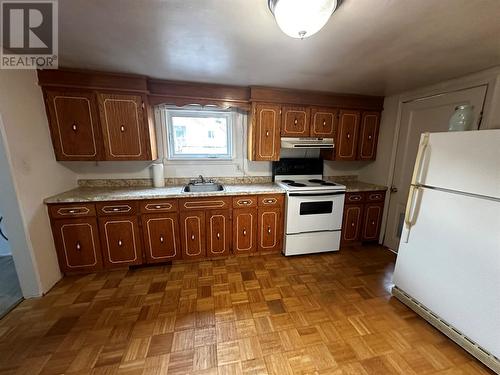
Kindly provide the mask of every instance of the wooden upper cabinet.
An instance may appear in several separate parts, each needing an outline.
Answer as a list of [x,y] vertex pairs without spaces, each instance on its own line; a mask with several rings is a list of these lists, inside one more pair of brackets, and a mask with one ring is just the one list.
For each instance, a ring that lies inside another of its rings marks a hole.
[[249,149],[248,156],[250,160],[265,161],[270,161],[279,160],[280,152],[280,136],[281,114],[281,105],[273,104],[253,104],[252,113],[252,122],[249,128],[249,134],[248,145]]
[[309,137],[310,133],[310,111],[309,107],[297,106],[282,106],[281,125],[281,136],[286,137]]
[[103,253],[104,264],[108,267],[119,267],[142,264],[143,263],[142,254],[142,242],[140,236],[137,218],[136,216],[114,216],[110,217],[100,217],[99,222]]
[[64,161],[77,160],[100,160],[102,157],[102,146],[95,94],[91,91],[53,90],[47,90],[45,93],[45,99],[48,116],[51,135],[56,158],[58,160]]
[[149,140],[147,121],[144,112],[144,98],[139,95],[130,95],[103,93],[99,93],[98,97],[106,158],[108,160],[147,160],[151,158],[151,151],[148,146]]
[[361,123],[359,143],[358,152],[358,160],[375,160],[376,156],[376,153],[378,137],[380,118],[380,112],[363,112],[361,119]]
[[228,210],[209,210],[206,212],[207,246],[207,256],[216,256],[229,255],[231,247],[231,236],[232,238],[230,211]]
[[311,107],[311,120],[310,133],[311,137],[326,138],[334,138],[337,130],[338,122],[338,110],[332,108],[322,107]]
[[360,118],[360,111],[341,110],[339,116],[339,121],[335,155],[335,160],[356,160],[357,156],[357,145],[359,132]]
[[182,253],[180,243],[180,237],[178,219],[176,213],[164,213],[160,214],[142,214],[142,224],[146,259],[148,263],[155,263],[169,261],[182,258]]
[[62,219],[56,220],[53,224],[53,233],[60,267],[62,272],[66,273],[87,272],[94,272],[102,269],[102,262],[97,223],[95,218],[75,218],[71,219]]
[[205,212],[203,211],[188,211],[180,213],[181,242],[183,251],[183,259],[193,259],[204,258],[206,255],[206,244],[205,237],[206,239]]

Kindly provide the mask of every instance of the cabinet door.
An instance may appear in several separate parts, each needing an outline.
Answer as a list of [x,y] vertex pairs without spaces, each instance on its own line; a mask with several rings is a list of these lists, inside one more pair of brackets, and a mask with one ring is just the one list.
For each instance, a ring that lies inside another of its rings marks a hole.
[[101,136],[98,123],[97,107],[96,103],[95,96],[92,92],[82,91],[54,91],[50,90],[45,92],[47,109],[49,116],[49,122],[55,155],[57,160],[99,160],[101,157]]
[[254,144],[249,142],[250,151],[249,154],[253,156],[253,160],[269,160],[267,161],[279,160],[280,150],[280,135],[281,113],[281,106],[274,104],[257,104],[254,108],[254,114],[252,124],[252,128]]
[[335,154],[335,160],[356,160],[357,154],[357,147],[359,132],[360,115],[359,111],[355,111],[341,110],[340,112],[336,147]]
[[257,208],[252,208],[248,209],[233,209],[233,247],[234,253],[251,253],[256,251],[257,247],[256,243],[257,227],[258,222],[257,219]]
[[362,223],[363,213],[363,205],[359,204],[353,205],[349,204],[344,206],[344,213],[342,231],[342,243],[356,242],[360,241],[360,232]]
[[335,138],[336,133],[338,124],[338,110],[332,108],[318,107],[311,107],[311,125],[310,134],[312,137],[329,138]]
[[361,119],[361,124],[359,141],[358,154],[358,160],[376,160],[376,154],[380,117],[380,112],[364,112]]
[[150,151],[147,146],[149,142],[149,132],[144,115],[143,108],[143,98],[139,95],[122,95],[103,93],[98,94],[102,129],[103,127],[104,147],[107,160],[146,160],[150,158]]
[[374,241],[378,240],[379,236],[383,210],[384,206],[383,203],[370,203],[365,206],[364,211],[364,220],[362,234],[362,241]]
[[180,237],[177,213],[165,213],[163,214],[152,214],[142,215],[143,231],[146,259],[148,263],[153,263],[169,261],[182,258],[182,253],[180,245]]
[[273,250],[280,251],[282,248],[282,233],[283,227],[281,221],[281,210],[279,209],[263,208],[258,210],[258,231],[257,235],[258,241],[258,251],[268,251]]
[[60,268],[63,273],[88,272],[94,272],[102,269],[102,262],[97,223],[95,218],[83,218],[79,219],[62,219],[53,221],[53,232]]
[[309,108],[301,106],[282,106],[281,125],[281,136],[290,137],[309,137],[310,133],[310,112]]
[[231,229],[230,210],[207,210],[206,215],[207,241],[206,248],[207,246],[207,256],[216,256],[229,255],[231,246],[231,240],[232,234]]
[[103,252],[104,263],[106,267],[118,267],[141,264],[143,263],[142,258],[141,240],[138,228],[137,216],[122,216],[120,217],[100,217],[99,222],[101,237]]
[[188,211],[186,212],[180,212],[181,241],[183,252],[183,259],[194,259],[206,257],[205,236],[206,232],[205,221],[205,211]]

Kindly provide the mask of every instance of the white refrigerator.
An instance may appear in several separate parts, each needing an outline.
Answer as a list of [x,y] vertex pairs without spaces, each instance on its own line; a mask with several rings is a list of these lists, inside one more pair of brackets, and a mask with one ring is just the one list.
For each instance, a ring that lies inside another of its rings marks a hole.
[[393,278],[394,283],[393,294],[398,298],[496,372],[500,372],[500,148],[500,130],[492,130],[423,134],[418,151]]

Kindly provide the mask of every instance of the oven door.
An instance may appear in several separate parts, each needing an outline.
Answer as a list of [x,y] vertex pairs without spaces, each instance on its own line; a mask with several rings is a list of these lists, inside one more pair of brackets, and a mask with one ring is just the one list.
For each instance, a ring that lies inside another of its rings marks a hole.
[[345,192],[333,191],[324,191],[320,192],[316,191],[314,192],[303,192],[289,193],[287,201],[287,214],[286,233],[289,234],[309,232],[341,230]]

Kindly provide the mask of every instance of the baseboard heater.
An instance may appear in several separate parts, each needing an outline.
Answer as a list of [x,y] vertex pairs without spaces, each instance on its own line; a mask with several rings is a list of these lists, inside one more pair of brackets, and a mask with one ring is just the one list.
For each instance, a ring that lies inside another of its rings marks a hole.
[[449,324],[443,320],[419,302],[394,285],[392,289],[392,295],[403,303],[452,340],[496,373],[500,375],[500,360],[494,356]]

